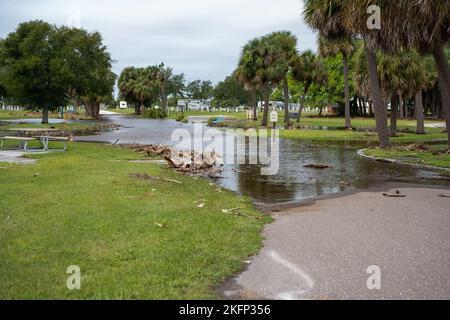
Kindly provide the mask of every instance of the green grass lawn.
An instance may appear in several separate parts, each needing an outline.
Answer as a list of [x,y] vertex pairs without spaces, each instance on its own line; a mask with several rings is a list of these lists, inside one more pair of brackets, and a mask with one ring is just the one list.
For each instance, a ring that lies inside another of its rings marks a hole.
[[133,109],[107,109],[107,111],[118,113],[126,115],[133,115],[135,114],[135,110]]
[[[31,118],[36,119],[42,118],[42,113],[33,111],[25,110],[12,110],[14,111],[6,110],[0,110],[0,120],[26,119]],[[75,113],[69,113],[68,115],[70,119],[90,120],[91,119],[82,108],[80,111]],[[58,112],[52,112],[48,114],[50,119],[57,119],[61,118],[60,113]]]
[[[6,110],[0,110],[0,120],[22,119],[31,118],[42,118],[42,113],[25,110],[17,110],[19,111],[13,110],[14,111]],[[48,118],[58,118],[60,114],[54,113],[50,113]]]
[[38,124],[28,124],[20,123],[14,124],[16,123],[1,124],[0,122],[0,131],[9,131],[9,129],[20,128],[49,128],[61,130],[66,131],[71,131],[88,129],[91,128],[96,127],[99,125],[92,123],[70,123],[48,124],[44,124],[46,125]]
[[[341,130],[285,130],[279,130],[280,134],[280,138],[293,139],[297,139],[314,142],[363,142],[376,143],[378,140],[377,134],[372,132],[347,131]],[[424,135],[419,135],[412,133],[401,133],[396,137],[391,139],[391,143],[403,143],[422,142],[443,141],[447,141],[447,134],[437,133],[431,133]]]
[[[34,165],[0,165],[0,299],[203,299],[216,298],[214,288],[243,267],[246,258],[258,252],[262,242],[261,229],[271,219],[252,208],[250,200],[213,186],[206,180],[183,176],[156,164],[137,164],[121,160],[139,159],[143,156],[124,149],[96,144],[71,143],[68,152],[37,156],[40,160]],[[66,268],[71,265],[80,265],[82,276],[82,290],[69,291],[66,286]],[[139,180],[129,177],[129,173],[146,173],[152,176],[177,180],[182,183]],[[241,215],[222,213],[222,209],[240,208]],[[202,208],[197,207],[201,203],[206,205]]]
[[[204,111],[185,111],[184,113],[184,117],[186,118],[190,116],[228,116],[235,117],[237,121],[238,120],[245,120],[247,116],[247,112],[231,112],[229,113],[225,111],[208,112]],[[169,118],[170,119],[177,119],[177,118],[182,116],[182,112],[171,112]]]
[[399,159],[403,162],[424,165],[428,165],[450,169],[450,154],[435,154],[439,151],[443,151],[447,149],[447,145],[436,145],[432,146],[429,146],[429,150],[423,151],[409,151],[401,150],[401,148],[395,148],[382,150],[380,149],[367,149],[364,154],[378,158]]

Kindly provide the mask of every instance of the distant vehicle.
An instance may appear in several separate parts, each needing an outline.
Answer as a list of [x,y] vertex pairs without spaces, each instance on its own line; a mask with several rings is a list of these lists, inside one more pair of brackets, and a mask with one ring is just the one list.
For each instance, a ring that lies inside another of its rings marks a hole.
[[125,101],[120,101],[120,109],[127,109],[128,107],[127,102]]
[[220,124],[218,123],[223,123],[225,121],[225,117],[221,116],[219,116],[213,119],[212,120],[212,124],[215,125]]

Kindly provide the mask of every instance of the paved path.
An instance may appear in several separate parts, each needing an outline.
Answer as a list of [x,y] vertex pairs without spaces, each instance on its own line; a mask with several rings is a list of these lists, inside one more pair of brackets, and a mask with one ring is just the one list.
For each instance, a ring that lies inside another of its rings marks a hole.
[[[391,189],[391,194],[398,190],[407,198],[387,198],[382,195],[383,190],[377,189],[341,197],[322,200],[310,206],[299,207],[276,213],[276,221],[266,227],[264,247],[248,266],[247,270],[220,288],[221,294],[227,298],[246,299],[268,298],[273,299],[450,299],[450,199],[438,195],[450,195],[450,189],[416,188],[403,184],[401,189]],[[366,269],[374,264],[381,269],[381,290],[368,291],[367,282],[369,275]]]
[[99,114],[102,115],[122,115],[122,114],[115,112],[104,110],[100,110]]
[[0,151],[0,163],[4,162],[11,163],[28,164],[32,164],[36,162],[36,160],[35,159],[31,159],[23,158],[24,152],[20,151],[10,150],[6,150],[8,151]]
[[440,128],[445,129],[446,127],[446,123],[434,123],[430,124],[425,124],[425,127],[428,128]]

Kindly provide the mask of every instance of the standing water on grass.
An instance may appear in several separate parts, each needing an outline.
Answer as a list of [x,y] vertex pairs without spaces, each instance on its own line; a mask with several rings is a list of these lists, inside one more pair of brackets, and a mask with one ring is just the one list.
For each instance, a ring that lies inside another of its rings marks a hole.
[[[357,149],[364,148],[365,144],[339,143],[326,144],[322,143],[313,145],[309,142],[300,140],[280,139],[280,167],[277,175],[271,176],[260,175],[261,167],[257,165],[225,165],[222,178],[217,180],[218,184],[224,187],[248,196],[261,203],[271,204],[298,201],[336,193],[355,188],[365,188],[391,181],[397,181],[419,183],[427,183],[426,179],[434,176],[432,172],[413,168],[363,159],[356,154]],[[119,131],[104,132],[98,135],[78,138],[77,141],[98,141],[114,143],[118,140],[122,144],[161,144],[173,146],[175,143],[171,141],[171,136],[174,130],[181,128],[193,131],[193,124],[184,124],[171,120],[156,120],[119,116],[106,117],[106,121],[113,122],[122,126]],[[314,163],[322,163],[332,166],[327,169],[319,170],[303,167]],[[439,183],[449,185],[448,181],[440,181],[432,180],[433,184]]]

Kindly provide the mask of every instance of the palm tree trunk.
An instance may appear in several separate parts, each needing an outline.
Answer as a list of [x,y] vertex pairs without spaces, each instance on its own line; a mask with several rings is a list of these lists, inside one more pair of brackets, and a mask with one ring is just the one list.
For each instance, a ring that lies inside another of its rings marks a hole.
[[399,96],[400,95],[396,94],[392,97],[391,102],[391,116],[390,131],[390,135],[391,137],[395,137],[397,134],[397,120],[398,110],[399,100]]
[[387,122],[387,109],[383,102],[381,92],[380,84],[378,79],[377,66],[377,61],[376,54],[366,46],[365,51],[368,64],[369,82],[370,90],[373,102],[374,102],[374,107],[376,123],[376,128],[378,135],[379,143],[381,148],[385,148],[389,146],[390,143],[389,138],[389,134]]
[[252,98],[253,116],[253,120],[256,121],[258,120],[257,109],[257,92],[256,88],[252,88]]
[[289,124],[289,90],[288,83],[287,72],[284,76],[283,80],[284,98],[285,117],[285,121],[284,119],[286,129],[288,128]]
[[264,93],[265,97],[264,102],[264,109],[263,114],[262,125],[263,127],[268,125],[269,106],[270,96],[270,94],[269,85],[266,85],[265,88]]
[[41,124],[48,124],[49,116],[49,108],[48,106],[44,106],[43,108],[42,119]]
[[301,118],[303,109],[304,109],[304,105],[306,97],[306,95],[309,89],[310,83],[307,83],[305,86],[303,94],[301,98],[299,110],[297,118],[297,122],[300,123]]
[[169,113],[167,101],[167,97],[165,91],[165,84],[161,85],[161,98],[163,106],[164,113],[167,115],[169,115]]
[[349,73],[348,58],[346,53],[343,53],[344,76],[344,82],[345,102],[345,126],[346,130],[350,130],[352,129],[351,125],[350,104],[349,82]]
[[450,150],[450,75],[449,66],[446,60],[446,58],[443,50],[443,46],[440,46],[433,51],[434,58],[435,58],[438,71],[439,79],[439,87],[441,92],[441,96],[443,112],[445,116],[448,135],[448,146]]
[[399,105],[400,115],[400,119],[404,119],[405,118],[404,109],[404,101],[402,92],[399,92]]
[[416,129],[416,133],[419,134],[425,134],[424,117],[423,103],[422,90],[421,90],[416,93],[415,98],[415,111],[417,123]]

